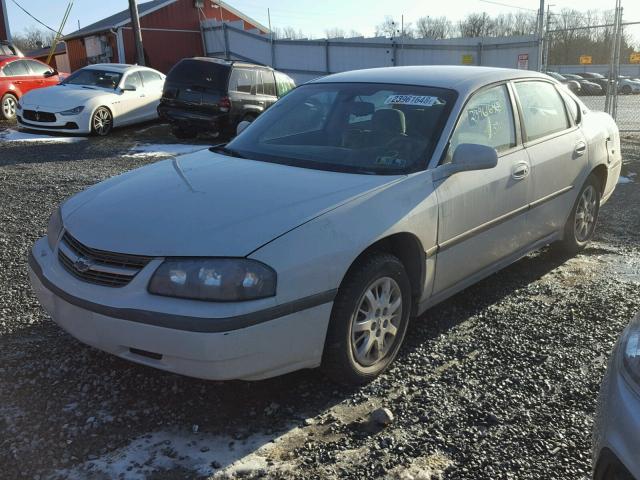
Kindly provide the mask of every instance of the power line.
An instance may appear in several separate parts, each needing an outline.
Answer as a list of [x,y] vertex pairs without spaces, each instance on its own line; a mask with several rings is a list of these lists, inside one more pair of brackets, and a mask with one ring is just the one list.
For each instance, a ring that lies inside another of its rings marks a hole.
[[54,33],[58,33],[57,31],[44,23],[38,19],[29,12],[23,7],[15,0],[12,0],[15,5],[19,7],[22,11],[34,20]]
[[492,4],[506,7],[535,12],[539,11],[536,9],[527,8],[515,5],[503,3],[495,1],[489,0],[479,0],[480,2]]

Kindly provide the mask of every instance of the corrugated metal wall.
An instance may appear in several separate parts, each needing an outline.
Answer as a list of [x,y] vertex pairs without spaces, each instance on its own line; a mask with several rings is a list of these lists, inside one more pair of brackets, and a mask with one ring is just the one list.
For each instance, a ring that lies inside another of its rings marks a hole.
[[464,64],[518,68],[518,55],[527,54],[529,61],[529,69],[537,69],[538,45],[534,37],[487,38],[483,39],[471,38],[441,40],[415,39],[394,43],[385,38],[369,38],[318,40],[277,40],[271,43],[268,36],[246,32],[238,25],[231,23],[223,24],[210,20],[203,23],[207,56],[226,56],[272,66],[291,75],[299,83],[326,74],[355,69],[397,65]]

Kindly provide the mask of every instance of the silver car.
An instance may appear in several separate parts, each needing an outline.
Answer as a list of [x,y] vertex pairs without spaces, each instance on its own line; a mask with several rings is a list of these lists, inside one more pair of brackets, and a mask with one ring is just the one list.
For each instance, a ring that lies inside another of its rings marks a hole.
[[53,319],[81,341],[132,361],[191,376],[214,379],[259,379],[320,365],[336,381],[353,384],[368,382],[387,368],[397,354],[411,318],[532,251],[552,242],[572,254],[584,247],[594,233],[600,206],[613,193],[621,167],[620,136],[610,115],[590,110],[562,85],[542,73],[482,67],[418,66],[351,71],[325,77],[296,88],[254,121],[231,142],[172,160],[158,162],[107,180],[69,199],[52,215],[47,235],[36,242],[29,260],[34,291]]
[[607,371],[601,386],[593,438],[593,467],[595,480],[627,480],[640,479],[640,314],[638,314],[627,327],[619,339],[611,355]]

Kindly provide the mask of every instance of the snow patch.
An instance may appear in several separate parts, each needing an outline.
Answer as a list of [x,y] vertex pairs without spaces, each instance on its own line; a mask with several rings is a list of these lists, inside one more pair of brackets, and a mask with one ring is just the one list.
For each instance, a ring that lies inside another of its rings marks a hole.
[[633,180],[630,178],[624,176],[620,176],[617,183],[620,184],[624,184],[633,183]]
[[138,144],[129,151],[128,157],[166,156],[177,156],[196,152],[209,147],[207,145],[185,144]]
[[86,140],[86,137],[70,137],[54,136],[43,134],[34,134],[22,132],[10,129],[0,132],[0,142],[22,142],[45,143],[74,143]]
[[264,472],[268,469],[289,467],[283,464],[276,466],[268,466],[266,457],[281,439],[271,435],[256,434],[241,440],[237,440],[229,436],[198,433],[196,428],[193,432],[180,432],[158,431],[135,438],[128,445],[104,455],[69,468],[54,471],[48,478],[52,479],[79,480],[89,478],[125,478],[129,480],[144,480],[154,472],[181,468],[198,475],[216,478],[227,478],[232,475]]

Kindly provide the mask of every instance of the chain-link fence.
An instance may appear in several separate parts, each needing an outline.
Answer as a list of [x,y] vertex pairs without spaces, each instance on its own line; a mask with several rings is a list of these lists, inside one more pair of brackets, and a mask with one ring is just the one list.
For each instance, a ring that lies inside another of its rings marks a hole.
[[544,40],[544,52],[543,69],[548,72],[554,72],[560,75],[553,75],[582,97],[583,101],[590,109],[609,112],[616,121],[621,131],[631,131],[640,132],[640,52],[635,51],[633,44],[638,41],[639,22],[622,22],[622,8],[617,0],[616,10],[596,17],[588,12],[575,17],[575,12],[564,11],[559,14],[547,13],[546,30]]

